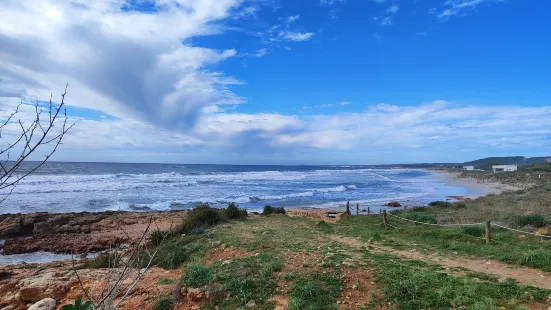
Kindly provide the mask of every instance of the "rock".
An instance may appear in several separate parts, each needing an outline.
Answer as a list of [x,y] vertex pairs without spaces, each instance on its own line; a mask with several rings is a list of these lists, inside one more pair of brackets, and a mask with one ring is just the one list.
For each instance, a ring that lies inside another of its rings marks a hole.
[[197,288],[189,288],[187,289],[187,293],[186,295],[189,300],[194,301],[201,301],[203,298],[203,293],[201,289]]
[[1,310],[13,310],[17,309],[17,306],[13,305],[9,305],[0,309]]
[[222,285],[218,283],[214,283],[209,285],[204,288],[204,295],[207,300],[208,300],[212,303],[216,303],[224,299],[225,295],[224,289]]
[[22,224],[23,220],[22,216],[18,215],[14,216],[10,216],[6,218],[1,222],[0,223],[0,236],[15,236],[20,234],[22,230]]
[[44,288],[42,287],[24,287],[20,289],[19,294],[19,298],[21,301],[30,302],[36,302],[42,299],[43,298]]
[[402,206],[399,202],[395,201],[390,201],[392,202],[387,202],[389,203],[385,204],[385,206],[397,208],[397,207],[401,207]]
[[250,300],[246,305],[247,308],[255,308],[256,306],[256,304],[254,300]]
[[45,298],[47,299],[43,299],[29,307],[28,310],[55,310],[56,308],[56,302],[54,299],[50,298]]
[[180,293],[182,296],[186,296],[187,294],[187,287],[182,286],[180,289]]
[[221,265],[223,266],[228,265],[232,263],[232,260],[230,259],[226,260],[224,260]]

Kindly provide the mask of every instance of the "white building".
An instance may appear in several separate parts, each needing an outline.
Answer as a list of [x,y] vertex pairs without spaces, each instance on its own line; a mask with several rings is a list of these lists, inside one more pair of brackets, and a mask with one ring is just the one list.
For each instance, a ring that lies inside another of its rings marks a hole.
[[517,165],[493,165],[492,168],[493,173],[504,172],[517,171],[518,169]]
[[475,170],[474,166],[463,166],[462,169],[466,171],[473,171]]

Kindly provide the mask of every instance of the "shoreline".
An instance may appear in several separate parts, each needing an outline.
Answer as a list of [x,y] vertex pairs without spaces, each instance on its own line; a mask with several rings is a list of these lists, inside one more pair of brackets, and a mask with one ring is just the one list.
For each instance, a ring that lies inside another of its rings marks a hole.
[[436,180],[451,186],[463,187],[471,192],[471,194],[462,196],[466,198],[474,199],[486,196],[492,194],[497,195],[505,191],[514,191],[522,189],[511,185],[494,182],[488,182],[480,183],[474,178],[458,178],[461,173],[457,172],[453,172],[433,170],[427,170],[432,172]]

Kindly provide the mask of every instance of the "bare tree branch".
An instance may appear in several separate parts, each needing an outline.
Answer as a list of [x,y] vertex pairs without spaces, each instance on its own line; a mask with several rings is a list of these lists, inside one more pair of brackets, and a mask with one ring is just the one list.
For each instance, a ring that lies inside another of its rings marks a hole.
[[[14,112],[9,115],[0,125],[0,142],[6,142],[7,146],[0,150],[0,155],[6,155],[7,158],[0,164],[0,190],[9,189],[6,193],[0,194],[4,196],[0,201],[0,205],[13,191],[13,188],[23,179],[31,174],[44,165],[57,150],[65,135],[74,125],[74,123],[69,125],[65,107],[65,100],[67,93],[68,83],[64,91],[61,95],[61,101],[57,107],[53,104],[53,95],[50,98],[47,109],[48,117],[44,123],[41,116],[45,109],[40,107],[38,103],[34,103],[34,117],[30,122],[26,122],[20,118],[16,119],[21,112],[21,106],[28,105],[22,102],[18,104]],[[23,169],[22,164],[28,160],[31,155],[45,148],[47,148],[43,159],[33,165],[29,164]],[[15,138],[11,139],[12,142],[6,140],[5,130],[12,125],[16,125],[19,130],[19,134],[15,134]],[[10,160],[10,152],[18,151],[18,155],[14,160]],[[59,130],[54,129],[59,122],[61,126]]]

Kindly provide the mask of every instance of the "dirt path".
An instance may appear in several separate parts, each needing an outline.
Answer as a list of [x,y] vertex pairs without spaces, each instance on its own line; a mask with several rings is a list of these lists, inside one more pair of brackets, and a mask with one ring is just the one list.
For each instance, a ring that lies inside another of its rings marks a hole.
[[365,246],[370,246],[382,252],[392,254],[409,259],[420,260],[430,264],[437,264],[451,268],[465,268],[475,272],[483,273],[495,276],[502,280],[509,278],[515,279],[519,284],[532,286],[551,290],[551,273],[535,269],[510,265],[498,261],[478,259],[469,259],[461,257],[448,257],[442,256],[436,253],[427,254],[414,250],[397,250],[390,247],[364,242],[356,238],[332,235],[329,239],[352,247],[359,248]]

